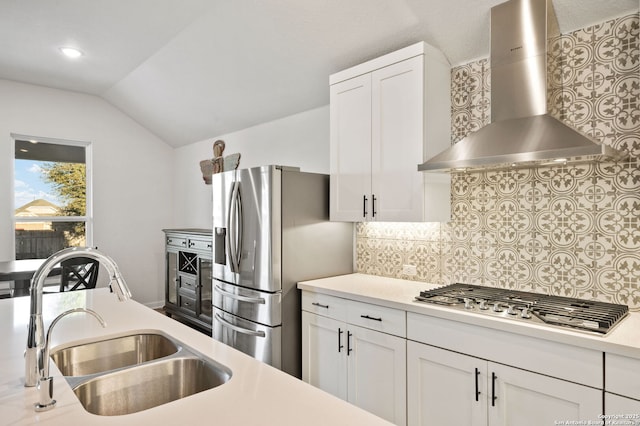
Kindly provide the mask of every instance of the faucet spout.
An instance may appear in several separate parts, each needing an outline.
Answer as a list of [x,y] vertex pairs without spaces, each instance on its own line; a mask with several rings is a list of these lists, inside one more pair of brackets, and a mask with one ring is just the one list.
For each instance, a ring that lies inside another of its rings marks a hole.
[[64,260],[76,257],[87,257],[99,261],[107,270],[111,278],[110,283],[111,288],[121,302],[131,298],[131,293],[114,260],[105,254],[93,248],[81,247],[72,247],[61,250],[49,257],[38,269],[31,280],[30,291],[30,315],[28,329],[27,344],[25,354],[25,386],[36,386],[40,370],[43,366],[41,350],[44,344],[44,328],[42,316],[42,305],[44,281],[54,267],[59,263]]
[[43,367],[41,370],[38,382],[39,401],[33,405],[35,410],[39,412],[49,410],[55,407],[57,401],[53,399],[53,377],[49,377],[50,349],[51,335],[54,327],[65,316],[76,313],[84,313],[91,314],[99,321],[103,328],[106,327],[106,323],[102,317],[94,311],[90,309],[80,308],[75,308],[66,311],[56,317],[52,322],[47,333],[44,347],[42,350]]

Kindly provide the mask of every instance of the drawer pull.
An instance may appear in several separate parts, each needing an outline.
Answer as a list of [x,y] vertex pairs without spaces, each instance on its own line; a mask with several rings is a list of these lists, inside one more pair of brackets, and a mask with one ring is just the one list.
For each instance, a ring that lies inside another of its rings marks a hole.
[[380,318],[372,317],[368,315],[361,315],[361,318],[372,320],[379,321],[381,322],[382,320],[381,316]]
[[233,324],[224,319],[223,317],[216,313],[214,318],[223,326],[240,333],[255,337],[259,337],[264,338],[266,335],[264,331],[260,330],[255,331],[240,327]]
[[244,302],[256,304],[265,304],[265,299],[260,297],[252,297],[244,296],[236,294],[226,291],[218,285],[215,285],[215,291],[229,298]]
[[327,309],[329,308],[329,305],[324,305],[317,302],[313,302],[312,305],[315,306],[321,307]]

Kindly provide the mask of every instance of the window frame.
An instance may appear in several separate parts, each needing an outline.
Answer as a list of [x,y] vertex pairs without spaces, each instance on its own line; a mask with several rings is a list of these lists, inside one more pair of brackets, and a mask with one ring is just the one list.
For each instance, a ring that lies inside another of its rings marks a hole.
[[[85,239],[87,248],[93,246],[93,163],[92,159],[93,143],[86,141],[81,141],[44,137],[40,137],[11,133],[12,143],[11,151],[13,160],[12,165],[13,169],[12,171],[13,177],[11,184],[13,197],[11,201],[13,205],[12,226],[14,230],[12,234],[14,251],[16,242],[15,232],[16,222],[40,222],[44,221],[57,222],[85,222]],[[18,206],[15,206],[15,162],[16,158],[15,153],[16,140],[20,140],[35,141],[50,144],[63,145],[81,147],[85,148],[85,182],[86,186],[85,191],[85,216],[41,216],[32,218],[26,217],[16,220],[15,211]]]

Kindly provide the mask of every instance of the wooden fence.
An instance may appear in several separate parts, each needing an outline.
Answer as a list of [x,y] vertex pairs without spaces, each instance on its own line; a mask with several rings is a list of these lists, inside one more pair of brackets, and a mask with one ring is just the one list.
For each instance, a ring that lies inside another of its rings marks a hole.
[[22,259],[45,258],[58,251],[68,246],[65,236],[63,231],[45,230],[16,230],[16,260]]

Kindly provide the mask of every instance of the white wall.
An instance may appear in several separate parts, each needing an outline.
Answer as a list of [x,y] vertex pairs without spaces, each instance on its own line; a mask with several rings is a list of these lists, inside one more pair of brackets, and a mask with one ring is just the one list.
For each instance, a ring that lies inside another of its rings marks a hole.
[[211,187],[203,182],[198,162],[211,157],[214,140],[221,139],[227,144],[224,154],[241,153],[240,167],[244,168],[268,164],[295,166],[306,172],[329,173],[329,107],[323,107],[174,149],[99,97],[4,80],[0,80],[0,191],[0,260],[14,259],[13,202],[13,153],[11,133],[33,136],[93,142],[94,245],[114,258],[122,270],[136,300],[151,306],[161,306],[164,299],[164,239],[161,229],[185,227],[211,228]]
[[14,259],[14,240],[12,224],[13,210],[13,153],[11,133],[42,137],[87,141],[93,142],[94,245],[115,259],[128,283],[136,300],[151,305],[160,305],[164,299],[163,276],[164,254],[164,240],[161,229],[173,226],[173,149],[165,143],[105,101],[95,96],[0,80],[0,260]]
[[262,124],[236,132],[209,139],[176,149],[174,166],[176,170],[174,216],[177,227],[211,228],[212,204],[211,186],[204,184],[199,166],[199,161],[213,157],[212,146],[217,139],[223,139],[226,145],[224,154],[241,153],[240,168],[246,168],[263,165],[274,164],[298,167],[304,172],[329,173],[329,106],[324,107],[304,112],[271,122]]

